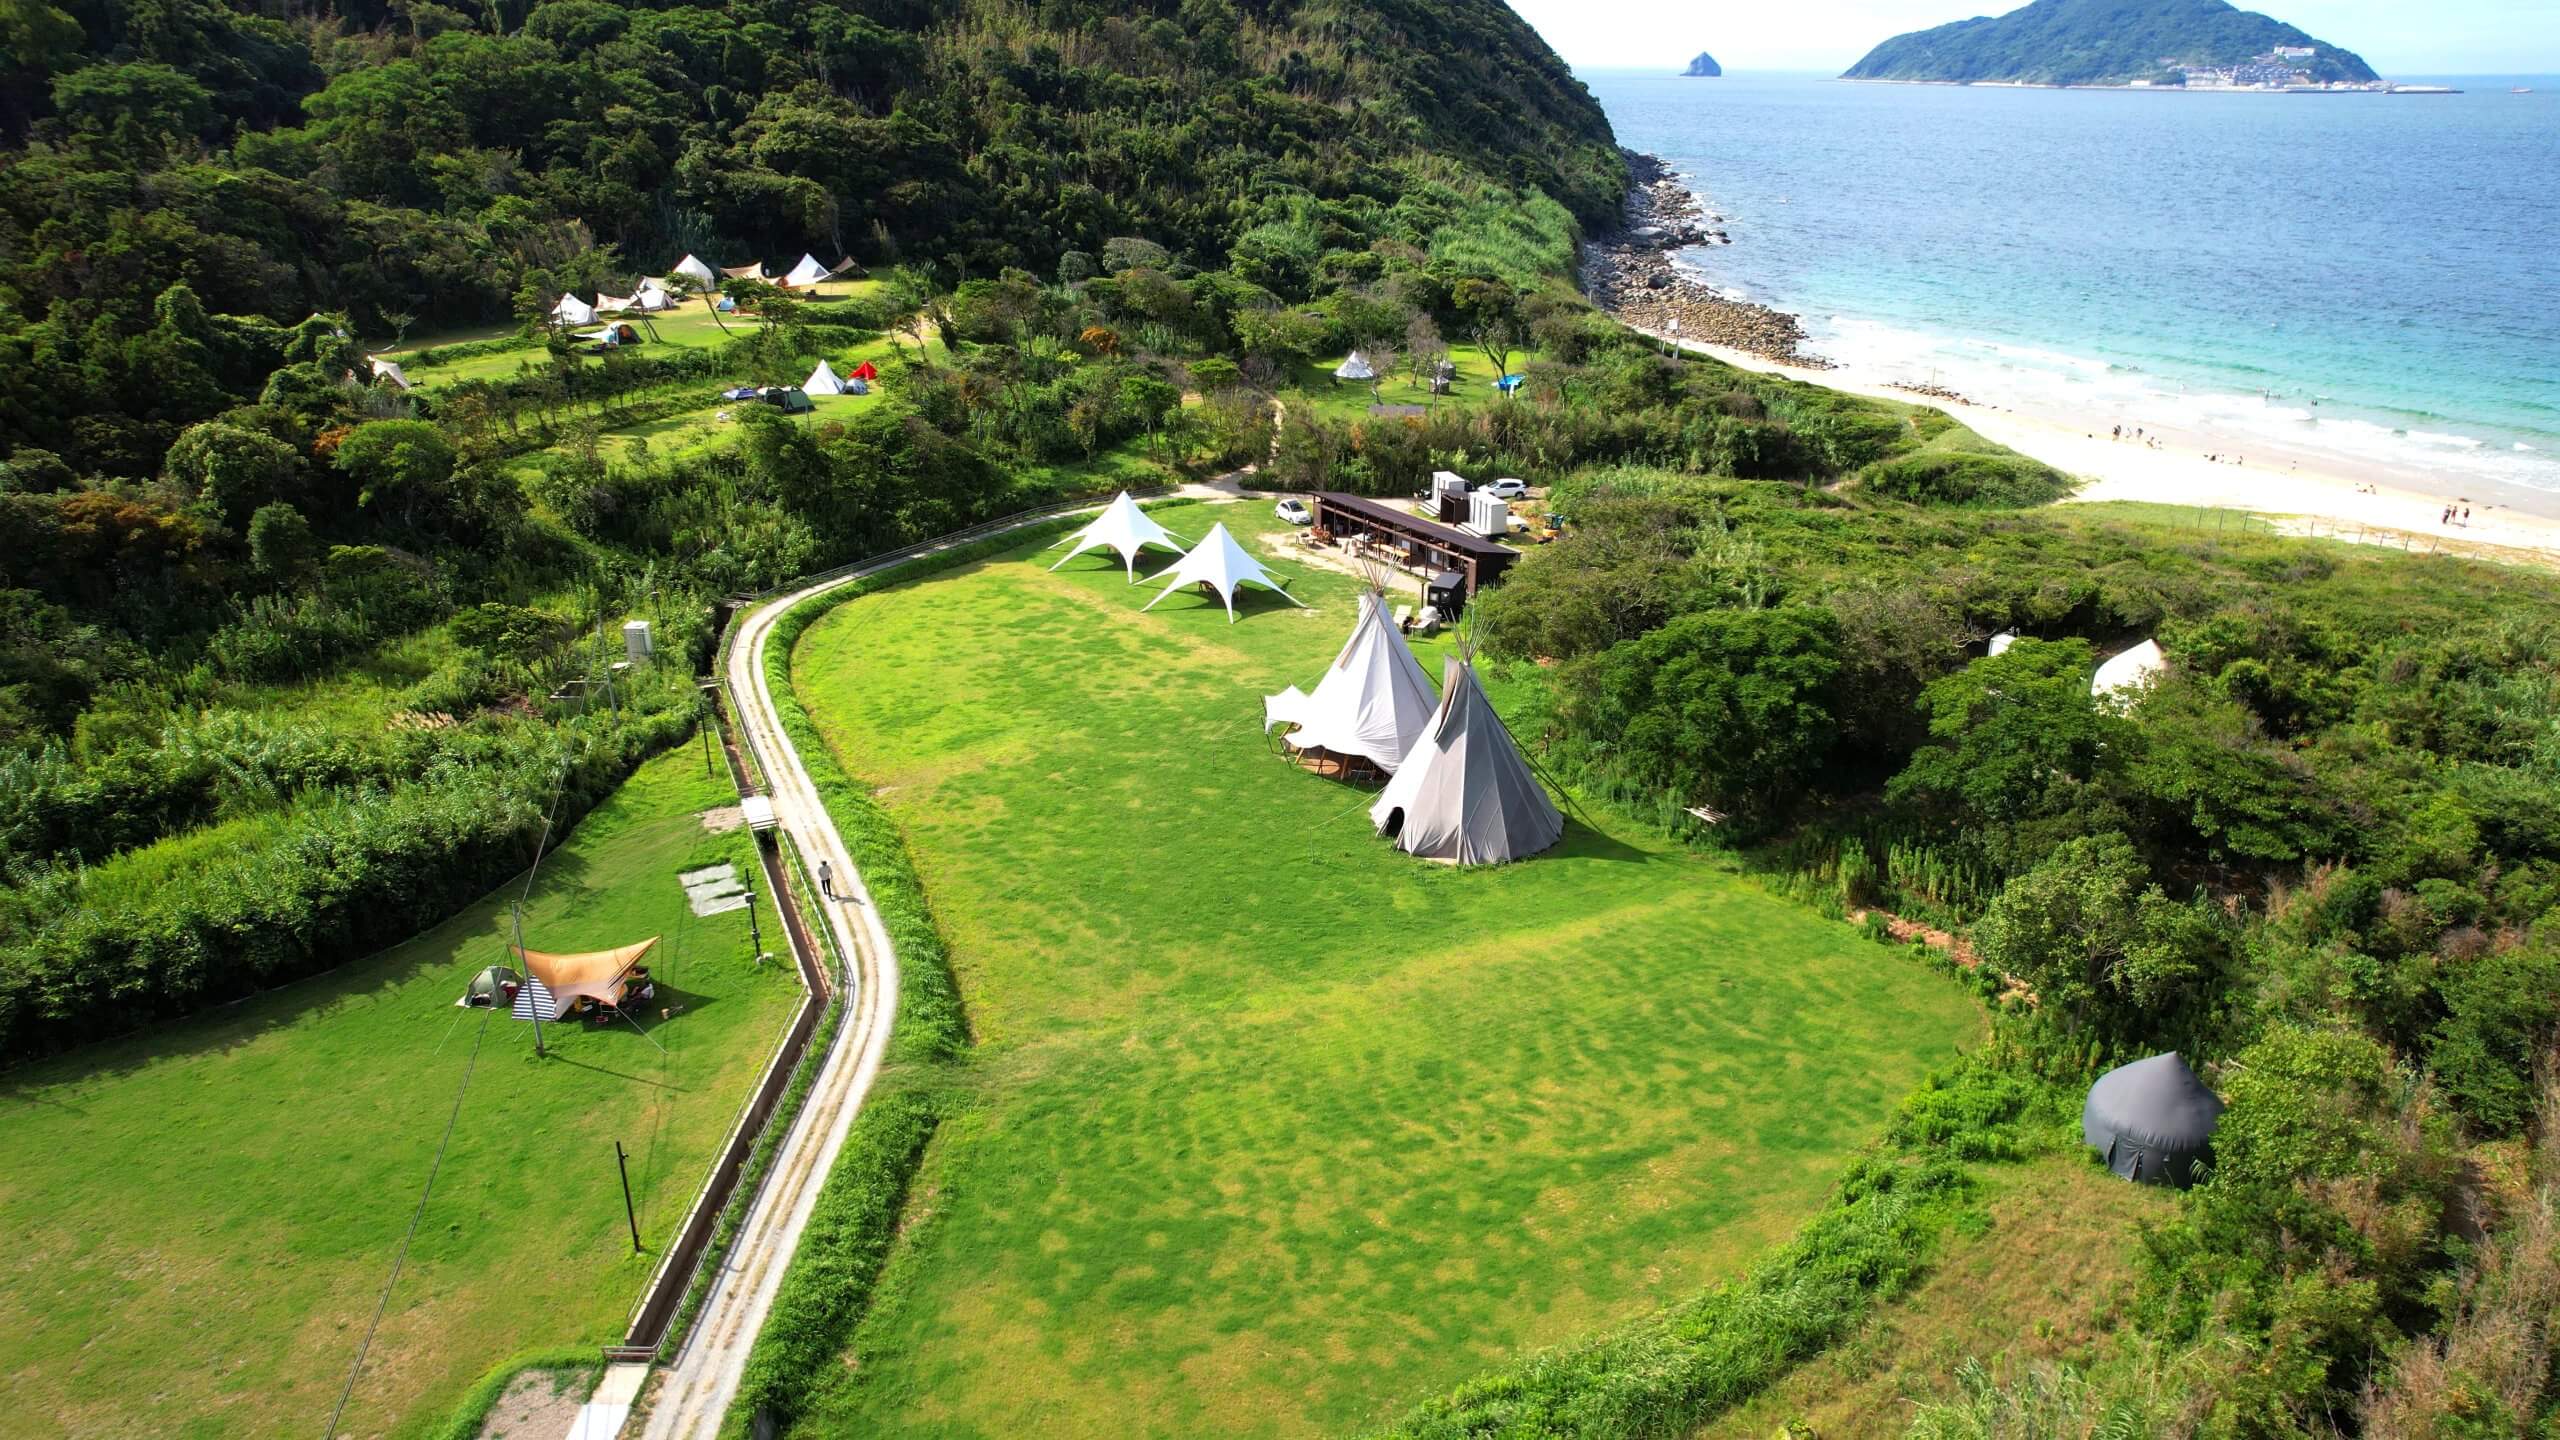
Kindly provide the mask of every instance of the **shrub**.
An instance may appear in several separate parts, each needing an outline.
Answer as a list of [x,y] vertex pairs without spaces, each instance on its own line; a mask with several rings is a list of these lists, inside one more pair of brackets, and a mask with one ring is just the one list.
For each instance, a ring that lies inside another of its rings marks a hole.
[[1876,462],[1862,471],[1862,484],[1871,492],[1923,504],[2021,508],[2049,503],[2067,496],[2074,487],[2067,475],[2023,455],[1997,455],[1956,452],[1926,452]]

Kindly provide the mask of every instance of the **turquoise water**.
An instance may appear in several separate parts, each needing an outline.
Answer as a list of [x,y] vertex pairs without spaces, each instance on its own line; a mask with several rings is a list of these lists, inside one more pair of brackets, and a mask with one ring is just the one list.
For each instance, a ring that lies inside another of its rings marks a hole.
[[2560,78],[2465,78],[2452,97],[2192,95],[1845,84],[1814,76],[1746,75],[1709,80],[1604,72],[1584,74],[1624,145],[1663,156],[1723,221],[1734,242],[1681,257],[1718,288],[1803,315],[1820,354],[2001,403],[2066,407],[2101,426],[2138,418],[2405,470],[2514,483],[2560,494]]

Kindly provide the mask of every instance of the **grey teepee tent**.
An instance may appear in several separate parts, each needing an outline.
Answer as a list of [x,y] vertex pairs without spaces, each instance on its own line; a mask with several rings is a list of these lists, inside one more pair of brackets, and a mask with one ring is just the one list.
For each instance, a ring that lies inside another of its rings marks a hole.
[[1554,845],[1563,835],[1564,819],[1481,690],[1470,662],[1454,657],[1447,662],[1438,709],[1369,813],[1375,826],[1408,854],[1459,864],[1502,863],[1531,856]]
[[2184,1187],[2194,1182],[2196,1165],[2210,1157],[2212,1132],[2225,1104],[2207,1088],[2174,1051],[2133,1062],[2109,1072],[2092,1085],[2084,1109],[2084,1139],[2102,1152],[2111,1171],[2131,1181]]

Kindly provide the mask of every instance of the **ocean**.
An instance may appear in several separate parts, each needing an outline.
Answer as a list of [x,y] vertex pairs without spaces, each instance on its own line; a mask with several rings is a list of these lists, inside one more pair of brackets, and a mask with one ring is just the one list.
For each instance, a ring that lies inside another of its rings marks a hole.
[[1733,243],[1685,251],[1678,260],[1720,291],[1803,316],[1813,352],[1887,378],[1942,385],[1987,403],[2064,414],[2101,432],[2118,423],[2165,425],[2420,482],[2487,480],[2560,498],[2560,78],[2460,77],[2461,96],[2182,94],[1854,84],[1811,75],[1746,74],[1707,79],[1608,71],[1583,73],[1624,146],[1663,157],[1722,222]]

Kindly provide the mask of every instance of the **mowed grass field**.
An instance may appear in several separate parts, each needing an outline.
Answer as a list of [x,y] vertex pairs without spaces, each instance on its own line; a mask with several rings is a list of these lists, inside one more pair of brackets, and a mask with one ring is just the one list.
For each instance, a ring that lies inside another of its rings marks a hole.
[[[1334,1434],[1383,1417],[1520,1349],[1579,1337],[1722,1279],[1816,1210],[1842,1162],[1925,1072],[1978,1034],[1978,1011],[1953,985],[1632,825],[1573,826],[1560,849],[1517,866],[1460,871],[1409,859],[1374,837],[1363,812],[1370,797],[1275,759],[1258,731],[1263,694],[1316,681],[1353,619],[1353,582],[1328,570],[1285,566],[1308,611],[1248,597],[1238,625],[1193,591],[1139,614],[1153,587],[1127,585],[1116,557],[1089,554],[1055,575],[1034,549],[847,603],[807,631],[794,678],[828,742],[901,819],[951,944],[979,1043],[963,1108],[933,1142],[877,1300],[843,1366],[815,1377],[806,1435]],[[1263,504],[1167,507],[1159,518],[1192,540],[1220,519],[1254,545],[1279,527]]]
[[670,1240],[800,994],[787,966],[753,967],[745,914],[693,918],[674,876],[698,865],[751,859],[745,830],[708,833],[696,812],[735,801],[726,778],[706,779],[699,743],[651,760],[544,862],[524,914],[527,945],[565,952],[663,936],[651,963],[672,1018],[649,1022],[664,1053],[629,1027],[546,1026],[552,1059],[535,1059],[530,1025],[451,1004],[475,972],[509,957],[508,889],[401,947],[202,1017],[0,1076],[0,1414],[0,1434],[108,1437],[253,1437],[322,1433],[377,1301],[478,1040],[478,1063],[440,1176],[348,1411],[343,1434],[409,1436],[430,1432],[476,1375],[526,1349],[617,1340],[656,1256],[632,1257],[612,1143],[626,1146],[642,1238],[654,1250]]

